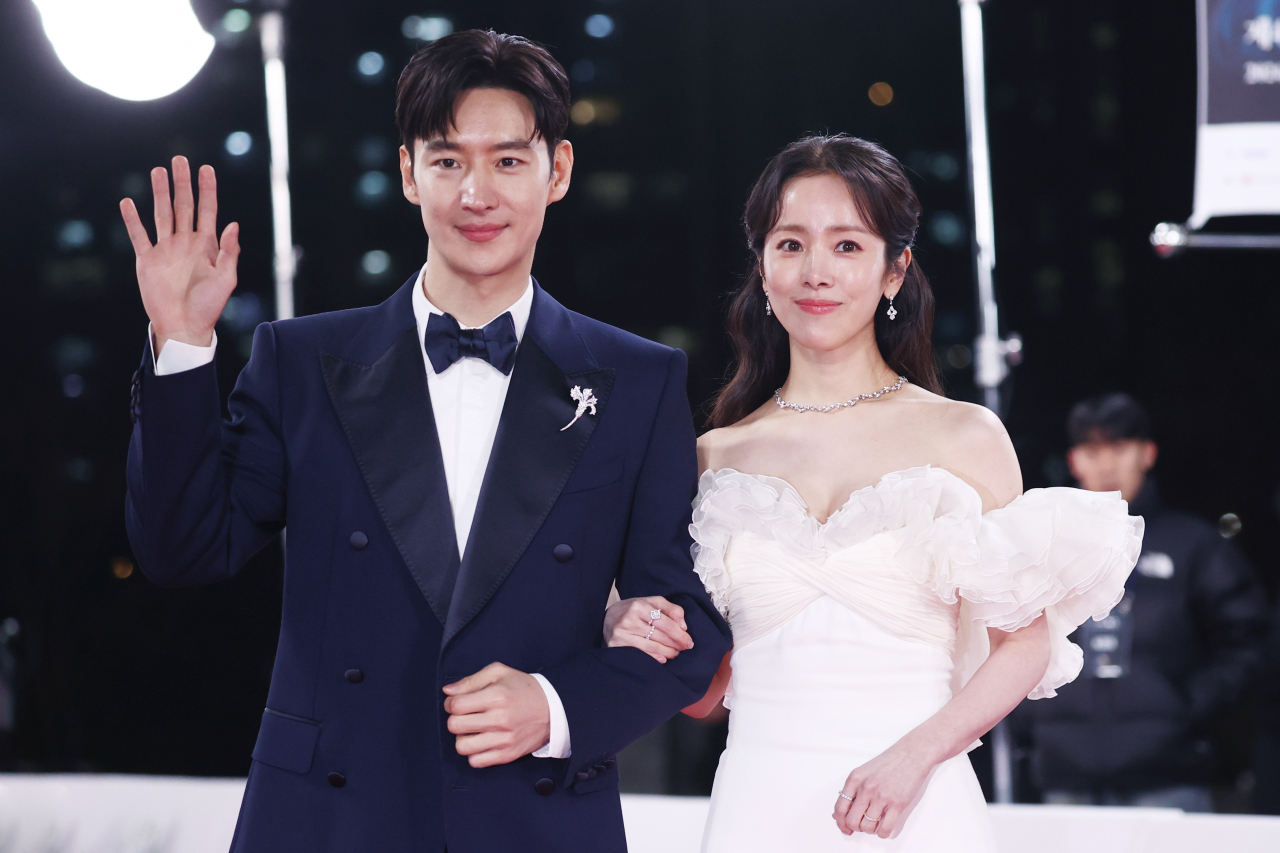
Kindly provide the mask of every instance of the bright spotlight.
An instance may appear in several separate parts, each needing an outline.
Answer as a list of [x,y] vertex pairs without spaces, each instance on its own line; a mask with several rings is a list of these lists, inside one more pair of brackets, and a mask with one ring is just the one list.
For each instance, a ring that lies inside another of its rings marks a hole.
[[225,148],[230,155],[237,157],[242,156],[248,153],[252,146],[252,138],[249,133],[242,131],[237,131],[228,135],[225,141]]
[[613,20],[610,16],[603,14],[594,14],[586,19],[585,26],[585,30],[587,34],[595,38],[604,38],[610,35],[614,31],[615,25]]
[[405,37],[428,42],[435,41],[453,32],[453,22],[449,18],[435,16],[429,17],[409,16],[402,23],[402,32]]
[[200,71],[214,47],[214,37],[202,29],[188,0],[116,0],[110,3],[99,0],[34,0],[54,50],[67,69],[84,83],[119,98],[136,101],[151,100],[169,95],[184,86]]

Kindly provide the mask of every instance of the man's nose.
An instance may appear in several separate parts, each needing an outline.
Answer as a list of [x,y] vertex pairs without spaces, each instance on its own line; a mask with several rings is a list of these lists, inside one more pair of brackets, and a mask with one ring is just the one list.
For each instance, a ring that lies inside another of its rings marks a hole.
[[461,204],[464,209],[475,212],[482,212],[492,209],[497,206],[497,196],[492,176],[483,168],[471,168],[463,180],[461,196]]

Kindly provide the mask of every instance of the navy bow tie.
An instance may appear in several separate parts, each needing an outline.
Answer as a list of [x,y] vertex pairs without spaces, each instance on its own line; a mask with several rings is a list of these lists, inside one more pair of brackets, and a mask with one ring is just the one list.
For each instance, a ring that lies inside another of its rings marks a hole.
[[513,365],[518,342],[511,313],[507,311],[481,329],[462,329],[453,315],[430,313],[424,338],[425,350],[435,372],[439,374],[461,358],[472,357],[485,360],[505,375],[510,375]]

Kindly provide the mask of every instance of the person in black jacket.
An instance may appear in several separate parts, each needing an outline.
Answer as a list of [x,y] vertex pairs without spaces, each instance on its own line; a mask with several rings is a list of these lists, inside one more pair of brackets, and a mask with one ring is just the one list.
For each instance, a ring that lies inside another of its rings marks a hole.
[[1280,603],[1274,608],[1270,635],[1266,647],[1262,674],[1259,680],[1258,701],[1256,712],[1256,730],[1254,740],[1254,768],[1256,784],[1253,794],[1254,811],[1259,814],[1280,815]]
[[1124,597],[1105,620],[1085,623],[1071,638],[1085,651],[1082,677],[1060,689],[1057,699],[1022,704],[1019,725],[1029,742],[1032,781],[1047,803],[1162,806],[1194,811],[1212,811],[1209,784],[1215,764],[1208,728],[1215,716],[1241,696],[1257,676],[1269,609],[1263,589],[1246,557],[1212,525],[1196,517],[1164,507],[1150,472],[1158,456],[1146,412],[1129,394],[1113,394],[1077,403],[1068,420],[1070,470],[1084,488],[1095,491],[1118,491],[1147,522],[1142,554],[1126,586]]

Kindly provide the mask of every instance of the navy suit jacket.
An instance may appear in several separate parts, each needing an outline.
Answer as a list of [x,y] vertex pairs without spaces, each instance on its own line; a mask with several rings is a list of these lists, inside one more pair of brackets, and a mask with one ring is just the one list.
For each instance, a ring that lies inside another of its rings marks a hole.
[[[222,417],[213,365],[158,378],[146,352],[135,401],[126,513],[130,538],[141,568],[158,585],[184,586],[226,579],[287,526],[283,619],[274,671],[232,848],[243,853],[342,851],[489,853],[493,851],[625,850],[615,755],[621,748],[702,696],[731,641],[692,568],[688,527],[696,481],[695,437],[685,389],[685,355],[568,311],[537,286],[481,492],[466,553],[459,555],[411,300],[414,277],[382,305],[263,324]],[[526,757],[506,765],[473,770],[446,729],[441,687],[496,661],[547,677],[564,702],[573,754],[564,760]],[[696,646],[663,666],[634,648],[602,649],[602,614],[613,582],[624,598],[660,594],[682,606]],[[599,408],[562,432],[575,413],[571,387],[592,388]]]

